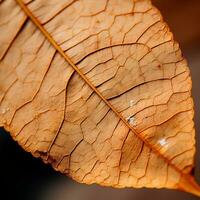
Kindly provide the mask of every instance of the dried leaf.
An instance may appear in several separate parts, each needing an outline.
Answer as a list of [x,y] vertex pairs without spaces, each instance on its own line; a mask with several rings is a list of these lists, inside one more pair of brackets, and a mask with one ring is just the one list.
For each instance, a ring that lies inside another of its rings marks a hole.
[[191,96],[191,80],[186,62],[183,58],[180,49],[158,11],[149,0],[61,0],[3,0],[0,5],[0,25],[1,29],[0,46],[0,123],[25,150],[31,152],[35,157],[40,157],[47,163],[51,163],[54,168],[80,182],[91,184],[96,183],[103,185],[117,187],[147,187],[180,189],[200,196],[199,187],[190,174],[193,167],[195,148],[193,113],[193,102]]

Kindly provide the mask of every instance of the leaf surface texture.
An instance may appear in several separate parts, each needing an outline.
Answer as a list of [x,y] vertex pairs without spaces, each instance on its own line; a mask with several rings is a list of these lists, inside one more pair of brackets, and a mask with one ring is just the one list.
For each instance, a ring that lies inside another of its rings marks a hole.
[[54,168],[80,182],[91,184],[96,183],[103,185],[117,187],[132,187],[181,188],[183,180],[190,179],[190,173],[193,167],[193,160],[195,149],[193,114],[193,101],[191,97],[191,80],[187,63],[183,57],[179,48],[160,13],[149,0],[101,0],[97,1],[89,0],[43,0],[23,1],[5,0],[0,3],[0,27],[1,31],[0,44],[0,123],[25,150],[31,152],[35,157],[40,157],[47,163],[51,163]]

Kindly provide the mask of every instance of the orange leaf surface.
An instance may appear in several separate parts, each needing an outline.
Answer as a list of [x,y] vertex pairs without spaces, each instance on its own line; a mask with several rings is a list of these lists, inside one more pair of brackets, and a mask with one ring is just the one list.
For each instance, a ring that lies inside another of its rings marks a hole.
[[193,167],[195,148],[195,135],[193,119],[193,101],[191,97],[191,80],[187,64],[167,25],[163,21],[161,15],[149,0],[62,0],[3,0],[0,4],[0,27],[1,31],[0,48],[0,123],[25,150],[31,152],[34,156],[42,158],[44,162],[49,163],[57,170],[80,182],[89,184],[96,183],[103,185],[117,187],[139,187],[180,189],[200,196],[200,189],[190,174]]

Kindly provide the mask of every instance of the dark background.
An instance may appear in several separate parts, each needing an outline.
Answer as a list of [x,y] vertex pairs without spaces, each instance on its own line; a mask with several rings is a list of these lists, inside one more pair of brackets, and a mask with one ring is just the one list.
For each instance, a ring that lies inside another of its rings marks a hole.
[[[3,129],[0,129],[0,200],[94,200],[109,199],[122,200],[143,200],[148,199],[161,200],[194,200],[198,198],[186,193],[171,190],[137,189],[117,189],[102,187],[95,185],[87,186],[89,185],[79,184],[56,172],[49,166],[44,164],[38,159],[34,158],[19,147]],[[171,29],[174,34],[175,38],[179,42],[184,55],[188,60],[193,81],[193,95],[195,103],[195,117],[197,145],[196,165],[195,175],[199,183],[200,183],[200,130],[200,125],[199,121],[200,117],[200,47],[200,0],[153,0],[153,3],[159,8],[162,13],[164,18],[168,23]]]

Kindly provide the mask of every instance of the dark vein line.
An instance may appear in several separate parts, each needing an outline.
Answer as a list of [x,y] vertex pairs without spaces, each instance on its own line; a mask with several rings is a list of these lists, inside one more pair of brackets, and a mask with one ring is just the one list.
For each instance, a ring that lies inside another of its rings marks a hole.
[[100,51],[114,47],[120,47],[134,45],[138,45],[145,46],[151,51],[150,47],[149,47],[146,45],[141,43],[133,42],[128,42],[130,43],[125,43],[121,44],[123,43],[115,44],[107,46],[97,49],[94,51],[87,54],[83,57],[77,62],[74,64],[76,65],[80,64],[85,58]]
[[20,26],[15,35],[12,39],[10,43],[9,44],[9,45],[0,58],[0,61],[4,59],[7,54],[9,50],[12,46],[12,45],[18,36],[27,24],[29,20],[28,17],[25,17],[25,19],[23,19],[22,24],[21,22]]
[[56,13],[52,16],[50,17],[52,18],[50,18],[41,24],[43,24],[43,25],[49,22],[54,18],[60,14],[66,9],[72,5],[76,2],[77,2],[77,0],[73,0],[73,1],[62,8]]
[[48,155],[46,159],[47,160],[48,160],[50,151],[51,151],[51,149],[57,138],[59,134],[65,120],[66,113],[67,97],[67,91],[66,93],[67,87],[68,85],[73,76],[74,72],[73,70],[72,74],[71,74],[69,79],[66,84],[65,91],[65,98],[64,96],[65,100],[63,114],[63,116],[61,122],[57,131],[55,135],[48,148],[47,153],[48,151]]

